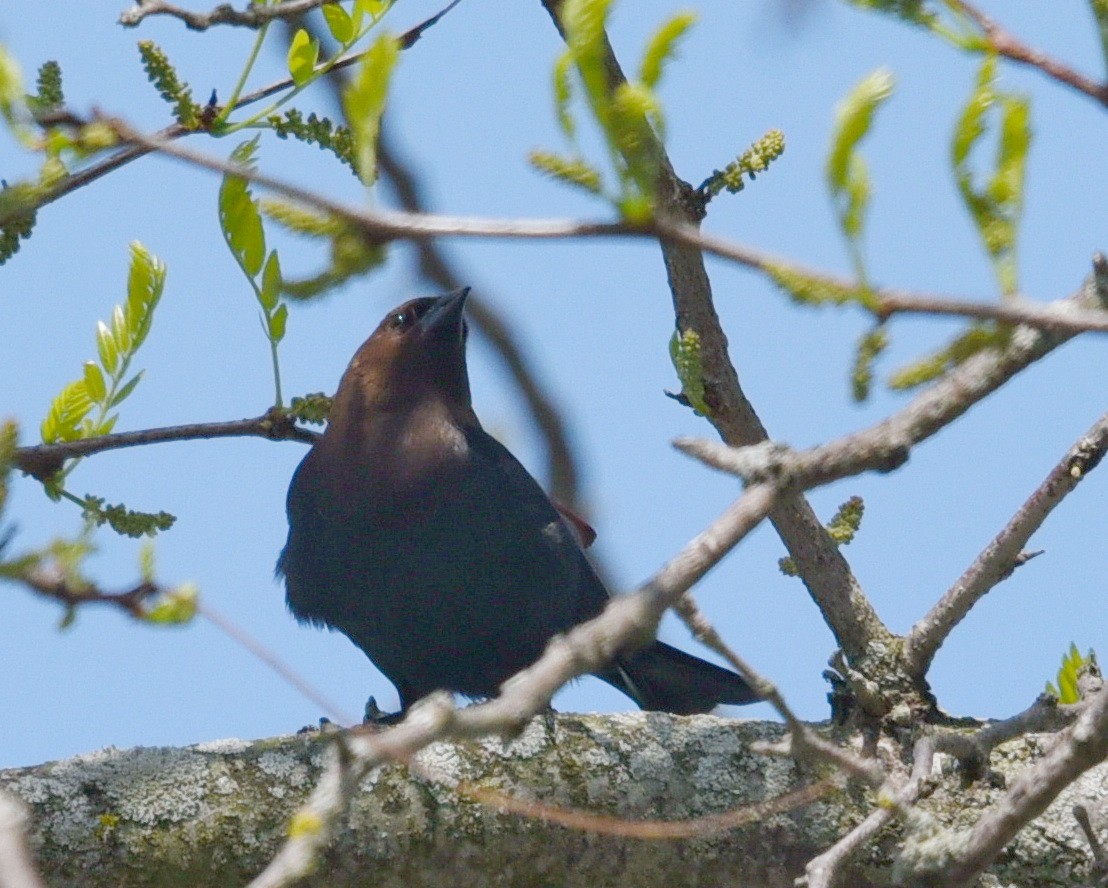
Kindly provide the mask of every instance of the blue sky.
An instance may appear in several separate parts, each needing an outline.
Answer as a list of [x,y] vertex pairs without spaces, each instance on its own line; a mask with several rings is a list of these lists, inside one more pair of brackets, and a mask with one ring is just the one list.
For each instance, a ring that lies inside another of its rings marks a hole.
[[[713,202],[705,229],[831,272],[850,268],[821,179],[834,105],[860,78],[881,65],[891,68],[898,84],[865,146],[874,188],[866,242],[871,272],[877,283],[979,299],[996,298],[992,273],[957,197],[947,163],[949,131],[972,85],[977,63],[918,31],[828,0],[805,5],[765,2],[707,3],[663,85],[671,155],[680,176],[697,183],[772,126],[785,131],[786,156],[742,194]],[[138,363],[148,374],[123,411],[120,430],[261,414],[272,398],[268,352],[251,295],[221,240],[216,218],[217,177],[170,160],[147,157],[43,210],[33,239],[1,270],[0,414],[17,417],[29,444],[52,397],[94,354],[94,324],[123,298],[129,242],[138,239],[170,267],[166,293]],[[673,319],[660,256],[647,242],[528,243],[466,240],[444,244],[464,277],[502,309],[565,415],[579,451],[600,554],[621,591],[644,580],[719,513],[737,492],[734,483],[672,450],[674,436],[712,433],[709,425],[662,394],[678,386],[666,352]],[[28,764],[112,745],[177,745],[229,736],[260,737],[294,730],[324,713],[203,619],[181,629],[155,629],[91,607],[61,633],[57,607],[7,585],[3,591],[0,766]],[[898,473],[847,480],[810,496],[824,518],[851,494],[866,499],[866,521],[846,556],[887,624],[903,633],[931,606],[1105,407],[1106,342],[1091,335],[1060,349],[918,450]],[[344,637],[296,625],[271,574],[285,534],[284,494],[303,445],[246,440],[162,445],[97,456],[76,470],[71,487],[140,509],[171,511],[179,524],[157,541],[159,576],[166,582],[196,581],[206,602],[249,632],[350,713],[372,692],[386,709],[396,702],[390,685]],[[552,110],[550,72],[560,41],[539,5],[465,1],[400,60],[388,115],[398,144],[419,170],[435,209],[460,215],[605,218],[606,207],[536,175],[525,162],[529,149],[563,147]],[[1031,703],[1071,642],[1105,652],[1106,478],[1101,469],[1080,486],[1031,542],[1047,552],[992,592],[952,634],[930,676],[943,707],[958,714],[1005,717]],[[867,426],[906,403],[906,396],[879,391],[862,407],[850,401],[848,376],[854,343],[867,326],[859,312],[796,309],[758,275],[709,259],[715,297],[744,386],[774,438],[803,447]],[[168,110],[142,75],[134,43],[146,37],[162,44],[199,97],[229,94],[253,36],[242,30],[189,33],[179,22],[150,19],[135,31],[115,25],[116,8],[70,1],[0,13],[0,40],[31,75],[44,59],[59,60],[73,109],[101,108],[152,130],[168,123]],[[1033,128],[1019,278],[1027,295],[1047,301],[1073,292],[1108,239],[1104,110],[1036,73],[1004,64],[1001,84],[1031,97]],[[701,583],[696,597],[730,642],[780,686],[803,717],[827,717],[823,669],[835,643],[802,585],[776,571],[784,547],[764,526]],[[398,244],[384,269],[312,305],[293,307],[281,356],[286,392],[332,391],[349,357],[389,307],[426,291],[414,276],[411,252]],[[1012,2],[991,4],[1012,31],[1096,77],[1102,68],[1087,4]],[[477,413],[541,477],[541,452],[496,358],[478,338],[470,347]],[[366,199],[354,179],[309,147],[263,140],[261,168],[348,201]],[[6,517],[18,526],[15,550],[79,528],[75,508],[49,502],[34,481],[18,479]],[[680,7],[662,2],[624,3],[615,8],[611,38],[626,67],[633,68],[653,25]],[[107,588],[125,588],[135,577],[137,544],[101,532],[89,573]],[[896,321],[885,372],[955,334],[957,321]],[[561,693],[561,710],[623,709],[629,701],[590,678]],[[12,182],[34,173],[36,160],[0,134],[0,176]],[[324,260],[311,244],[279,239],[286,273],[308,273]],[[405,0],[389,16],[400,31],[437,10],[434,3]],[[265,51],[253,86],[281,76],[282,55]],[[696,651],[683,626],[667,620],[664,638]],[[234,144],[194,138],[189,146],[226,157]],[[322,89],[299,106],[331,112]],[[763,705],[729,714],[767,718]]]

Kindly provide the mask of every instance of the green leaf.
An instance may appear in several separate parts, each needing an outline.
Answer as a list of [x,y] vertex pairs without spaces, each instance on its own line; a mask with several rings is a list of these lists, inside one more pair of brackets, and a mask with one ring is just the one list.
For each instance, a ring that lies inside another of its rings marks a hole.
[[139,371],[117,392],[108,405],[106,409],[113,409],[121,403],[132,393],[146,371]]
[[878,69],[859,82],[837,107],[831,146],[826,166],[827,181],[834,194],[850,189],[853,176],[857,145],[870,129],[874,113],[881,103],[891,95],[894,82],[891,72],[885,69]]
[[52,59],[43,63],[38,70],[36,85],[36,93],[25,98],[35,113],[41,113],[64,106],[65,100],[62,84],[62,74],[59,64]]
[[676,14],[660,26],[652,36],[643,56],[639,80],[649,89],[654,89],[661,77],[665,64],[675,55],[677,44],[696,20],[696,14],[690,11],[684,11]]
[[148,622],[171,625],[187,623],[193,619],[197,612],[199,591],[198,587],[191,583],[187,583],[167,592],[161,596],[155,606],[143,615],[143,619]]
[[131,333],[122,305],[117,305],[113,307],[111,322],[112,337],[117,344],[122,353],[127,354],[132,351],[132,340]]
[[1063,657],[1061,666],[1057,675],[1058,687],[1056,688],[1048,682],[1047,691],[1057,698],[1059,703],[1066,704],[1077,703],[1080,699],[1078,681],[1083,672],[1091,668],[1095,669],[1097,661],[1095,653],[1091,650],[1083,657],[1075,645],[1071,643],[1069,650]]
[[379,132],[380,119],[385,107],[390,76],[399,56],[399,43],[391,36],[385,33],[367,50],[357,73],[343,94],[343,107],[354,139],[355,149],[355,167],[363,184],[372,184],[376,178],[376,144]]
[[24,103],[24,94],[21,70],[15,58],[8,54],[4,47],[0,45],[0,114],[11,123],[14,118],[14,109]]
[[978,323],[971,326],[947,345],[895,371],[889,381],[889,386],[895,390],[903,390],[917,387],[933,380],[984,350],[1002,348],[1010,342],[1012,328],[1007,325]]
[[[861,497],[853,496],[840,506],[835,515],[825,526],[833,542],[838,546],[848,545],[852,541],[860,526],[864,512],[864,503]],[[785,576],[798,576],[799,572],[793,559],[787,556],[779,559],[779,569]]]
[[559,56],[553,71],[553,86],[556,114],[561,130],[567,139],[573,140],[575,133],[575,124],[570,109],[570,103],[572,96],[572,89],[570,75],[573,64],[573,57],[568,49]]
[[394,0],[355,0],[353,11],[355,20],[359,22],[360,29],[360,21],[363,15],[368,15],[374,23],[378,21],[391,6]]
[[143,344],[151,327],[154,309],[162,296],[166,275],[166,265],[149,253],[143,245],[137,241],[130,244],[131,260],[128,281],[126,309],[124,313],[127,327],[131,336],[130,352],[134,352]]
[[870,129],[876,109],[891,95],[894,83],[892,75],[887,69],[878,69],[860,81],[836,107],[836,120],[825,170],[826,179],[841,228],[849,247],[856,277],[862,290],[868,289],[862,246],[862,237],[866,212],[871,191],[868,170],[864,160],[857,150],[857,145]]
[[567,43],[576,55],[594,52],[603,40],[604,30],[612,0],[565,0],[562,6],[561,17]]
[[770,164],[779,158],[785,150],[785,137],[783,132],[777,129],[770,129],[742,153],[721,170],[714,170],[712,175],[697,189],[703,194],[713,197],[725,190],[732,194],[739,193],[745,186],[744,175],[753,181],[757,175],[767,170]]
[[110,414],[94,427],[92,433],[93,436],[101,436],[110,434],[113,430],[118,420],[118,414]]
[[119,351],[109,328],[102,321],[98,321],[96,334],[98,355],[103,369],[111,375],[115,373],[119,357]]
[[77,439],[78,430],[81,423],[91,409],[92,403],[83,378],[66,385],[53,401],[41,426],[42,441],[47,444]]
[[313,237],[333,238],[347,231],[347,225],[336,218],[302,206],[268,198],[261,198],[259,202],[259,209],[267,217],[293,232]]
[[580,188],[594,194],[600,194],[602,186],[600,172],[580,158],[568,158],[549,152],[535,150],[529,153],[528,160],[534,168],[563,182]]
[[321,425],[327,420],[332,403],[332,398],[322,393],[312,393],[301,397],[296,395],[290,400],[289,415],[295,418],[312,424]]
[[280,342],[284,338],[287,321],[288,309],[286,304],[280,304],[268,321],[268,332],[271,339],[274,343]]
[[[220,222],[227,244],[247,275],[252,279],[261,271],[265,256],[265,238],[260,213],[245,180],[238,176],[225,175],[222,181],[219,197],[219,212]],[[238,146],[232,154],[232,160],[248,167],[252,167],[253,153],[257,146],[257,136],[255,138]]]
[[[999,91],[996,86],[997,60],[995,54],[987,54],[977,74],[974,88],[956,123],[951,142],[951,161],[959,192],[991,261],[1002,293],[1007,296],[1018,291],[1017,258],[1017,234],[1022,211],[1026,161],[1031,139],[1030,108],[1027,99]],[[987,132],[989,115],[995,110],[999,113],[1000,123],[995,166],[983,186],[976,186],[970,160],[973,150]]]
[[305,29],[300,28],[295,33],[290,43],[287,59],[288,70],[296,86],[302,86],[310,80],[313,75],[319,54],[319,44],[313,40]]
[[328,2],[322,6],[322,12],[328,28],[333,38],[340,44],[347,45],[355,32],[354,22],[349,15],[337,2],[333,3]]
[[1103,58],[1105,65],[1108,66],[1108,0],[1088,0],[1090,6],[1097,25],[1097,29]]
[[96,403],[103,401],[107,393],[106,383],[102,372],[99,366],[95,362],[89,361],[84,364],[84,370],[83,379],[87,393],[93,402]]
[[277,251],[275,250],[270,252],[262,273],[262,283],[259,293],[259,301],[268,314],[276,307],[281,290],[282,278]]
[[873,366],[877,358],[888,346],[889,340],[883,324],[879,324],[875,328],[867,332],[859,342],[851,375],[852,391],[853,398],[857,402],[865,401],[868,397],[871,389],[873,377]]
[[179,123],[187,129],[193,130],[199,127],[203,111],[192,99],[191,89],[179,77],[164,51],[150,40],[139,41],[138,46],[143,66],[149,80],[154,84],[162,98],[174,105],[174,112]]
[[861,80],[839,104],[836,109],[836,121],[826,168],[826,178],[833,192],[839,192],[849,187],[851,159],[858,143],[869,131],[875,111],[892,93],[894,82],[892,73],[882,67]]

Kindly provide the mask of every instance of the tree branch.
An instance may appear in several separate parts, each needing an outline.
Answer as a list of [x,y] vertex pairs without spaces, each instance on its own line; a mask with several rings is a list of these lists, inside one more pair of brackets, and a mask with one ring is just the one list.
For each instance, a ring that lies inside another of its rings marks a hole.
[[297,16],[319,7],[332,0],[286,0],[270,5],[251,3],[243,10],[237,10],[228,3],[220,4],[208,13],[196,12],[179,7],[165,0],[137,0],[136,6],[119,14],[119,23],[125,27],[137,27],[146,17],[162,15],[180,19],[190,30],[201,31],[220,24],[257,29],[275,20]]
[[1100,462],[1108,449],[1108,414],[1104,414],[1070,449],[1008,523],[926,616],[915,624],[905,639],[904,655],[913,674],[921,678],[926,674],[935,655],[954,627],[987,592],[1010,574],[1017,558],[1032,535],[1059,504]]
[[1001,799],[979,819],[971,830],[954,837],[963,848],[950,861],[936,871],[933,864],[917,857],[918,848],[905,847],[904,860],[937,879],[937,883],[957,888],[966,885],[987,867],[1022,828],[1045,811],[1054,798],[1084,772],[1108,759],[1108,692],[1102,689],[1089,697],[1087,707],[1071,728],[1064,732],[1043,759],[1019,775]]
[[[674,446],[714,467],[753,482],[772,480],[791,483],[807,489],[867,471],[889,472],[906,463],[912,447],[940,431],[1017,374],[1073,337],[1067,332],[1040,331],[1025,327],[1017,329],[1004,349],[988,349],[971,357],[917,396],[903,409],[869,428],[801,452],[771,441],[750,447],[733,448],[706,439],[678,438]],[[1088,310],[1101,303],[1095,272],[1076,293],[1057,303],[1060,312]]]
[[118,433],[54,444],[46,444],[15,448],[12,463],[22,471],[42,480],[49,477],[61,468],[65,460],[128,447],[175,441],[232,437],[259,437],[271,440],[295,440],[311,444],[319,437],[317,433],[296,425],[292,417],[279,411],[272,410],[259,417],[234,421],[191,424]]
[[[716,312],[703,254],[709,240],[701,238],[698,229],[704,206],[695,189],[677,176],[663,146],[644,121],[641,136],[657,164],[655,201],[656,233],[663,237],[660,244],[674,307],[677,329],[695,331],[699,335],[701,364],[709,419],[724,441],[731,446],[749,445],[768,440],[768,433],[742,389],[738,375],[728,353],[728,342]],[[784,497],[775,507],[770,519],[797,566],[798,573],[821,610],[837,641],[851,659],[862,659],[871,641],[892,639],[859,585],[848,564],[808,503],[799,495]],[[604,48],[609,90],[616,90],[626,79],[605,35]],[[561,0],[542,0],[544,7],[562,36]]]
[[1049,77],[1086,95],[1108,108],[1108,83],[1099,83],[1038,50],[1031,48],[972,4],[963,0],[951,0],[951,5],[971,18],[982,30],[991,49],[1001,56],[1015,62],[1037,68]]

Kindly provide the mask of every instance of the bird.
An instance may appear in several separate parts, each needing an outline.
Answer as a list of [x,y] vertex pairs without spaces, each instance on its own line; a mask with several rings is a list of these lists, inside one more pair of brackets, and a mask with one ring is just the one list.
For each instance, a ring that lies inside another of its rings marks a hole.
[[[476,700],[496,697],[502,682],[539,659],[550,639],[601,613],[611,598],[583,550],[592,528],[555,504],[511,452],[483,428],[473,409],[466,360],[467,325],[464,314],[469,287],[438,296],[412,299],[389,312],[354,355],[340,381],[329,412],[327,427],[296,469],[287,494],[288,537],[276,567],[285,581],[287,606],[300,622],[341,631],[370,659],[398,690],[401,717],[414,702],[439,689]],[[638,650],[621,652],[595,675],[632,699],[640,708],[682,714],[705,713],[719,704],[747,704],[760,698],[739,675],[655,640]]]

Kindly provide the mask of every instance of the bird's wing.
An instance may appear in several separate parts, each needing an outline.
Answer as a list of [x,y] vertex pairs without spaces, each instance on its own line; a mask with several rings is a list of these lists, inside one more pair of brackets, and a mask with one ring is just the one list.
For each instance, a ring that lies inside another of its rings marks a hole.
[[541,557],[552,569],[551,583],[576,589],[574,623],[589,618],[601,612],[610,596],[596,576],[582,549],[591,529],[582,520],[580,528],[551,501],[538,483],[505,446],[479,427],[465,430],[472,465],[486,490],[493,490],[506,509],[516,513],[527,532],[527,538],[542,548]]
[[573,533],[575,538],[580,546],[585,549],[589,548],[595,541],[597,535],[595,530],[582,518],[572,510],[557,501],[552,499],[552,503]]
[[317,500],[322,486],[310,482],[317,466],[309,451],[294,473],[287,496],[286,507],[289,523],[289,536],[277,562],[276,575],[285,577],[288,605],[298,619],[319,624],[330,624],[329,615],[319,610],[319,590],[332,588],[336,578],[330,575],[335,564],[339,563],[335,552],[325,551],[327,547],[342,544]]

